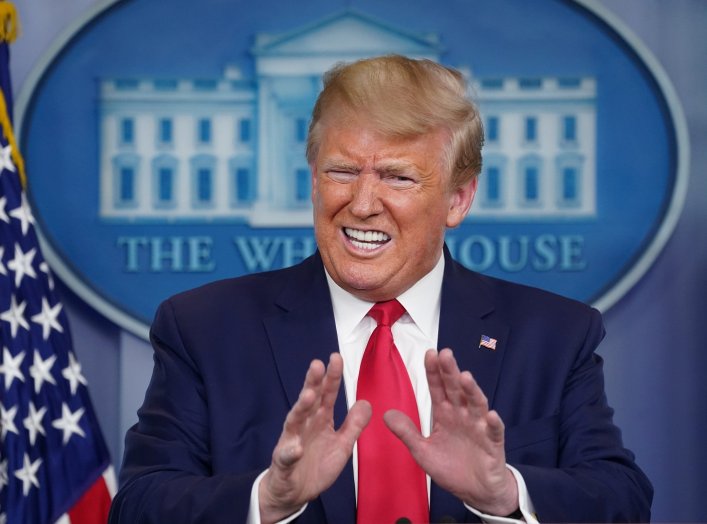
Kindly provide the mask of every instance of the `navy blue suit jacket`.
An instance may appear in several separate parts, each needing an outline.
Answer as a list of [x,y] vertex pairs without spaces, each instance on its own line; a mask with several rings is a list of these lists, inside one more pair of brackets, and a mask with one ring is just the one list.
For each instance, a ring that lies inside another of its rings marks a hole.
[[[245,522],[252,482],[269,464],[286,415],[296,399],[311,359],[325,360],[338,346],[332,307],[321,258],[316,254],[293,268],[221,281],[172,297],[160,306],[151,331],[156,366],[136,425],[128,431],[120,490],[112,506],[111,523],[168,522]],[[461,369],[469,369],[506,425],[507,461],[522,472],[541,522],[569,522],[648,521],[653,488],[633,461],[633,455],[624,448],[605,398],[601,359],[594,352],[604,333],[599,313],[585,305],[534,289],[478,275],[456,264],[445,250],[446,262],[440,311],[439,346],[452,348]],[[352,468],[350,462],[331,488],[309,504],[296,523],[355,524],[355,500]],[[432,483],[431,492],[431,522],[478,522],[459,500]],[[343,386],[334,409],[337,428],[347,414]],[[496,351],[478,347],[481,334],[498,340]]]

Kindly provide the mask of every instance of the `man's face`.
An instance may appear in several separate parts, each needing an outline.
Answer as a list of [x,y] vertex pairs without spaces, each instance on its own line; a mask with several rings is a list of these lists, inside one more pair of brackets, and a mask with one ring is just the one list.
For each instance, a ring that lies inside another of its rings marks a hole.
[[458,188],[450,188],[450,177],[443,159],[448,136],[443,130],[411,139],[387,138],[360,119],[342,123],[322,122],[321,142],[315,159],[311,166],[315,235],[327,271],[338,285],[363,300],[380,301],[397,297],[430,271],[441,256],[445,229],[459,225],[471,205],[476,188],[476,179]]

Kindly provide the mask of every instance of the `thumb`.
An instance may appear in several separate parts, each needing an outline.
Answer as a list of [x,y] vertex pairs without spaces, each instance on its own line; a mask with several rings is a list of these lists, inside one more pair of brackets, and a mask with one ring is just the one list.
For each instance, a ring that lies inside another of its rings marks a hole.
[[416,450],[424,440],[419,430],[410,418],[402,412],[394,409],[390,409],[382,416],[386,425],[408,448],[414,456]]

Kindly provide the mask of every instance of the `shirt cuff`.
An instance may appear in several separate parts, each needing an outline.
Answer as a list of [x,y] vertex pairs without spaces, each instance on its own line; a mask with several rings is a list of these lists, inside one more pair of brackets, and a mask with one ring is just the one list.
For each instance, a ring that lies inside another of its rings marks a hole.
[[468,505],[464,504],[467,509],[479,517],[484,522],[490,524],[508,524],[521,522],[525,522],[533,524],[540,524],[535,514],[535,510],[524,480],[519,471],[506,463],[506,466],[513,474],[517,484],[519,500],[519,510],[522,515],[522,520],[513,518],[495,516],[483,513]]
[[[261,524],[259,508],[259,486],[261,480],[268,470],[266,468],[255,480],[251,489],[250,504],[246,524]],[[276,523],[277,524],[286,524],[292,521],[301,515],[307,507],[307,502],[297,512]]]

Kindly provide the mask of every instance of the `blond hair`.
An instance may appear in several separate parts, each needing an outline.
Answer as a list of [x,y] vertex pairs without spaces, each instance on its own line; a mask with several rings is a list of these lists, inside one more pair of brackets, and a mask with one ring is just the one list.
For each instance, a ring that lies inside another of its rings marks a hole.
[[481,150],[483,143],[483,128],[477,107],[467,97],[465,80],[460,72],[426,59],[417,60],[397,55],[390,55],[360,60],[349,64],[338,63],[324,75],[324,85],[313,110],[307,143],[307,161],[314,163],[321,139],[322,123],[324,116],[337,110],[343,110],[358,115],[362,114],[385,136],[407,138],[414,137],[442,129],[450,134],[449,144],[444,154],[453,187],[459,187],[479,174],[482,166]]

